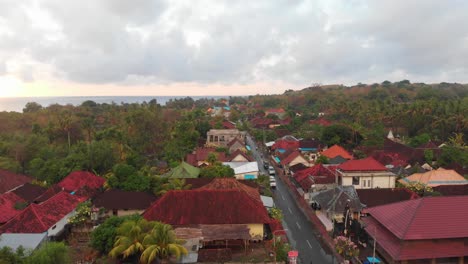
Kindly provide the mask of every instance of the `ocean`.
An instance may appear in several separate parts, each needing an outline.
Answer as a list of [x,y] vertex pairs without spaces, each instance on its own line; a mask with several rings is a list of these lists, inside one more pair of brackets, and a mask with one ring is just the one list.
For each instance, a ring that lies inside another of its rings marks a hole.
[[[118,104],[127,103],[139,103],[148,102],[155,98],[160,105],[164,105],[171,99],[178,99],[188,97],[186,96],[70,96],[68,97],[22,97],[0,98],[0,112],[7,111],[22,112],[23,109],[28,102],[35,102],[45,107],[46,107],[52,104],[56,104],[65,105],[70,104],[75,106],[79,105],[85,101],[90,100],[100,104],[105,103],[114,103]],[[215,99],[224,98],[228,98],[228,96],[189,96],[195,100],[203,98]]]

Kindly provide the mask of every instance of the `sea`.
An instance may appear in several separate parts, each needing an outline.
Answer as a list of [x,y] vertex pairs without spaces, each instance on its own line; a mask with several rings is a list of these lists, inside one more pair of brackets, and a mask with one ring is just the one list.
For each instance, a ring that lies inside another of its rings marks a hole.
[[[106,103],[110,104],[113,103],[119,104],[128,103],[139,103],[148,102],[156,98],[157,103],[164,106],[170,99],[180,99],[188,96],[68,96],[69,97],[18,97],[0,98],[0,112],[4,111],[11,112],[22,112],[23,109],[28,102],[35,102],[45,107],[54,104],[65,105],[70,104],[75,106],[79,105],[85,101],[90,100],[99,104]],[[195,100],[204,98],[213,99],[228,98],[228,96],[189,96]]]

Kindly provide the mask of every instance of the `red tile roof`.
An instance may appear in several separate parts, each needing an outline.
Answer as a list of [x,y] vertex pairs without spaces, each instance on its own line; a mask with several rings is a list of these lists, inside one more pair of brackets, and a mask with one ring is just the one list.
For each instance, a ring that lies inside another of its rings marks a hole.
[[232,153],[231,154],[227,160],[229,162],[230,162],[239,155],[243,156],[246,160],[250,162],[254,161],[253,158],[252,158],[245,153],[239,149],[238,149]]
[[[282,159],[280,163],[283,165],[286,165],[290,163],[295,159],[300,156],[302,156],[302,154],[298,151],[293,151],[293,152],[289,154],[286,158]],[[305,157],[304,160],[306,160]]]
[[273,144],[272,149],[280,149],[291,150],[295,150],[299,148],[299,141],[289,140],[278,140]]
[[449,196],[447,197],[428,197],[396,203],[369,208],[368,213],[397,237],[404,240],[421,239],[435,239],[464,238],[468,237],[468,210],[466,210],[468,203],[468,196]]
[[[466,246],[466,238],[438,239],[408,240],[400,240],[393,234],[386,227],[382,225],[372,217],[361,218],[366,225],[365,229],[372,237],[376,237],[377,244],[386,251],[394,261],[409,260],[413,260],[424,259],[429,260],[433,258],[443,258],[464,256],[468,255],[468,250]],[[430,221],[430,218],[426,220]]]
[[332,122],[324,118],[317,118],[319,119],[311,120],[310,119],[309,124],[314,125],[326,126],[330,126],[332,123]]
[[338,168],[342,171],[388,171],[388,169],[380,163],[373,158],[372,157],[368,157],[368,158],[357,160],[350,160],[346,162],[339,165]]
[[0,194],[4,193],[20,186],[24,184],[32,181],[32,179],[26,176],[21,174],[17,174],[9,171],[0,169]]
[[21,212],[23,210],[17,210],[14,208],[16,203],[21,203],[26,201],[14,193],[13,192],[9,192],[4,194],[0,195],[0,223],[5,223],[12,218]]
[[330,159],[337,157],[335,156],[340,156],[346,159],[353,159],[352,155],[343,148],[341,146],[335,145],[325,150],[320,154],[323,155]]
[[244,192],[236,190],[198,190],[173,191],[169,191],[152,205],[143,215],[144,218],[151,221],[161,221],[168,224],[175,225],[214,224],[241,224],[264,223],[269,223],[270,220],[266,210],[261,202],[253,199]]
[[188,163],[194,166],[198,166],[198,162],[201,161],[207,161],[208,157],[209,154],[212,153],[216,155],[218,161],[223,162],[227,160],[226,156],[224,152],[216,152],[216,148],[198,148],[193,152],[195,153],[189,154],[186,157],[187,164]]
[[111,189],[96,196],[93,200],[93,205],[97,207],[103,207],[110,210],[117,209],[132,209],[143,210],[147,209],[157,198],[152,194],[147,192],[135,191],[126,191],[115,189]]
[[2,226],[0,228],[0,233],[41,233],[46,231],[64,217],[75,209],[78,204],[86,199],[82,197],[70,194],[66,192],[61,192],[56,195],[45,202],[40,204],[31,204],[19,214]]
[[75,191],[85,186],[91,189],[99,189],[105,183],[105,179],[101,177],[97,176],[90,172],[82,171],[76,171],[71,173],[62,180],[57,186],[64,188],[65,190],[70,192]]
[[309,176],[313,176],[314,181],[315,179],[315,184],[330,184],[335,183],[335,176],[333,172],[329,169],[321,164],[317,164],[312,167],[305,169],[294,174],[294,178],[299,182],[309,177]]

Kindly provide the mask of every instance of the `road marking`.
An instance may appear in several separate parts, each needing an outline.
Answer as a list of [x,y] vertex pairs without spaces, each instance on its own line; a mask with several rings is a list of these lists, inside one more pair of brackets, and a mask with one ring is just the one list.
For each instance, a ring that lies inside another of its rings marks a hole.
[[307,243],[312,250],[312,247],[309,241],[307,239],[306,241]]
[[297,225],[300,230],[301,228],[300,226],[297,221],[296,224]]
[[292,215],[292,211],[290,207],[288,207],[288,209]]
[[282,199],[285,200],[284,196],[281,194]]

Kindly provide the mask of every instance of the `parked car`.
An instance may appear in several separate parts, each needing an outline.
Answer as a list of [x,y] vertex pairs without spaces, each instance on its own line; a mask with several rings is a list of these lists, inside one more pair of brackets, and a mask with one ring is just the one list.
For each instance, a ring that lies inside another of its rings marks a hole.
[[265,169],[268,169],[269,167],[269,163],[266,161],[264,161],[263,165]]
[[271,166],[270,165],[268,169],[269,171],[269,175],[273,175],[273,177],[276,173],[275,169]]
[[270,175],[270,177],[269,175],[270,181],[275,181],[275,177]]
[[276,189],[276,181],[270,181],[270,186],[272,189]]

